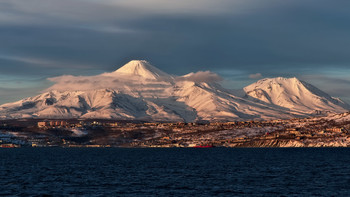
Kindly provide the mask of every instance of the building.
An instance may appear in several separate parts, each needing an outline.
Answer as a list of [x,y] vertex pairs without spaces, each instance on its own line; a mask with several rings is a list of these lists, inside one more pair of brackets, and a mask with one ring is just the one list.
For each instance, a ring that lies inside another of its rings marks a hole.
[[39,128],[50,126],[50,123],[48,122],[43,122],[45,121],[41,122],[38,122],[37,125]]
[[343,131],[342,128],[327,128],[326,131],[330,132],[334,132],[339,133]]
[[40,121],[42,122],[38,122],[37,125],[39,128],[48,127],[57,127],[59,126],[64,127],[68,125],[69,124],[65,121]]

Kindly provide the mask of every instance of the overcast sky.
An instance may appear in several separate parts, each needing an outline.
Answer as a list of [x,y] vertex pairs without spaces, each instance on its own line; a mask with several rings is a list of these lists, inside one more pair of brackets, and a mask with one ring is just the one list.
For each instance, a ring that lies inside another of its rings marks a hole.
[[94,75],[115,70],[132,59],[145,59],[160,69],[170,74],[183,75],[192,72],[208,70],[219,74],[224,78],[223,85],[227,88],[240,88],[265,77],[297,77],[312,84],[331,95],[340,97],[350,103],[350,1],[313,0],[167,0],[5,0],[0,0],[0,104],[35,95],[53,84],[47,78],[68,74],[73,75]]

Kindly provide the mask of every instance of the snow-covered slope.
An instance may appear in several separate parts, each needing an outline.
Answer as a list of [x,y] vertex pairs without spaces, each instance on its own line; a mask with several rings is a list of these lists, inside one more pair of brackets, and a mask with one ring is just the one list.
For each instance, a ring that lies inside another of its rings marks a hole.
[[[101,90],[81,91],[71,91],[61,92],[53,91],[19,101],[15,103],[7,104],[0,106],[1,118],[27,118],[31,117],[38,118],[92,118],[115,119],[127,119],[150,120],[186,121],[190,121],[196,118],[194,111],[186,106],[177,105],[174,101],[153,102],[152,100],[146,100],[142,98],[135,97],[112,90],[108,89],[99,89]],[[186,109],[188,114],[185,119],[181,116],[178,115],[183,113]]]
[[54,78],[55,84],[44,93],[34,97],[27,98],[17,102],[0,105],[0,118],[6,119],[15,118],[94,118],[157,121],[182,121],[191,122],[204,120],[211,121],[227,121],[261,119],[276,119],[281,118],[304,117],[312,115],[316,111],[342,112],[349,108],[345,103],[331,97],[311,85],[294,78],[290,79],[280,78],[260,80],[244,89],[249,96],[244,97],[236,95],[230,90],[225,89],[215,82],[218,75],[208,72],[193,73],[179,77],[172,76],[154,67],[144,60],[134,60],[113,72],[90,77],[72,76],[65,76]]
[[283,118],[289,118],[293,117],[292,115],[271,105],[263,103],[256,103],[234,95],[217,84],[211,84],[203,82],[199,83],[187,81],[175,83],[173,94],[178,102],[182,102],[196,110],[198,116],[202,119],[211,121],[220,120],[239,120],[260,119]]
[[332,112],[344,112],[349,109],[349,105],[339,99],[333,98],[324,92],[313,86],[303,81],[301,81],[296,78],[285,78],[280,77],[276,78],[269,78],[263,79],[244,88],[244,90],[248,96],[252,97],[261,101],[271,104],[286,108],[291,110],[291,113],[310,114],[316,114]]
[[129,75],[134,76],[132,75],[137,75],[147,79],[152,79],[156,80],[159,79],[164,80],[168,80],[173,77],[168,74],[151,65],[150,63],[144,60],[133,60],[128,63],[122,67],[115,71],[111,73],[107,73],[104,75],[109,76],[117,76],[121,74]]

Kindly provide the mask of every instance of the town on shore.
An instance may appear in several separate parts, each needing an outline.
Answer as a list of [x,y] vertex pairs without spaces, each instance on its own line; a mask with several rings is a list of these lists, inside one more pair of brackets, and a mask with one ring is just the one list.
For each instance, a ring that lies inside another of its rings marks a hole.
[[350,121],[337,121],[332,119],[322,118],[303,118],[301,119],[254,121],[220,122],[206,122],[188,123],[178,122],[178,123],[122,121],[110,120],[86,120],[72,119],[68,120],[32,119],[6,120],[0,121],[0,147],[4,148],[23,147],[123,147],[127,148],[140,147],[144,148],[149,147],[346,147],[350,146]]

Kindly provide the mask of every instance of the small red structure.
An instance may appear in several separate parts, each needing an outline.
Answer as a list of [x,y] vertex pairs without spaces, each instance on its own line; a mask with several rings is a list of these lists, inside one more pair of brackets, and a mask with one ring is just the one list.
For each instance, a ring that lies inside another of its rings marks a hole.
[[197,146],[192,147],[194,148],[212,148],[215,146],[209,145],[199,145]]

